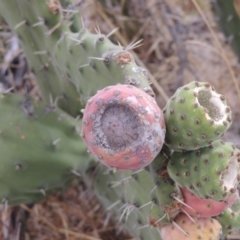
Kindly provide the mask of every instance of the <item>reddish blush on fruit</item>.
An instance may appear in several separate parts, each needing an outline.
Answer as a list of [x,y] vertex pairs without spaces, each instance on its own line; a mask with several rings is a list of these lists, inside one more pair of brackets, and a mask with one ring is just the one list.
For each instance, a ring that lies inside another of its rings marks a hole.
[[229,197],[222,201],[217,201],[210,199],[206,199],[200,198],[186,188],[181,188],[182,195],[184,200],[184,202],[187,206],[183,205],[182,210],[192,216],[205,217],[211,217],[219,215],[222,212],[226,209],[230,207],[234,202],[237,198],[239,194],[235,193]]
[[109,167],[121,170],[131,170],[143,168],[152,162],[160,151],[164,142],[165,134],[165,126],[163,114],[161,110],[154,99],[142,90],[130,85],[118,85],[107,87],[100,91],[89,100],[84,111],[84,115],[82,121],[82,132],[83,138],[90,152],[100,161]]

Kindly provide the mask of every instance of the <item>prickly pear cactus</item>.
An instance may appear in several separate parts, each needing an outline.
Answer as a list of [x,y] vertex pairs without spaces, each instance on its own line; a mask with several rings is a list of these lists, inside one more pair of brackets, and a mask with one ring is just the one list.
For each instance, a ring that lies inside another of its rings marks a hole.
[[197,149],[211,144],[211,142],[221,137],[225,131],[229,128],[232,122],[231,111],[226,102],[225,97],[217,93],[209,83],[203,82],[192,82],[178,89],[174,95],[168,101],[164,109],[164,116],[166,124],[166,144],[172,149],[176,151],[187,150],[187,151]]
[[62,8],[59,1],[53,0],[45,1],[31,0],[9,0],[11,1],[0,1],[0,13],[11,27],[16,35],[20,38],[22,46],[27,57],[30,66],[35,75],[42,94],[45,101],[49,103],[53,100],[58,102],[58,106],[73,116],[79,115],[87,100],[99,90],[109,85],[120,83],[124,83],[135,85],[141,88],[152,95],[153,93],[148,83],[146,70],[137,66],[131,54],[127,51],[131,46],[125,49],[121,46],[113,44],[106,36],[100,33],[94,35],[82,26],[78,32],[71,32],[71,28],[68,27],[69,23],[69,19],[62,16]]
[[0,118],[0,149],[1,153],[0,186],[0,201],[5,204],[12,205],[27,203],[38,202],[55,190],[65,187],[73,177],[80,176],[80,172],[86,170],[90,161],[86,148],[80,136],[80,122],[74,119],[55,107],[38,102],[38,103],[32,101],[27,97],[15,95],[1,95],[0,100],[0,111],[5,116]]
[[201,198],[210,198],[218,201],[230,196],[237,191],[239,164],[238,160],[240,152],[230,143],[217,140],[210,145],[210,146],[193,151],[182,152],[174,152],[171,157],[170,161],[168,163],[168,172],[171,178],[181,186],[187,188]]
[[[103,166],[102,164],[93,169],[91,174],[86,178],[94,179],[94,183],[93,187],[99,198],[105,207],[115,218],[117,220],[123,223],[123,227],[129,231],[136,239],[145,239],[160,240],[160,228],[171,222],[180,211],[182,199],[180,191],[178,187],[169,177],[165,172],[168,160],[163,150],[152,163],[144,169],[129,171],[117,171],[115,172],[110,168]],[[88,183],[91,181],[87,180],[85,181]]]
[[[75,15],[62,14],[63,10],[59,1],[55,0],[42,1],[34,0],[8,0],[0,2],[0,13],[20,40],[32,71],[35,73],[43,98],[43,103],[31,103],[22,96],[4,96],[0,101],[0,112],[6,112],[6,117],[0,119],[0,148],[2,155],[0,174],[0,198],[3,203],[12,205],[38,201],[55,189],[64,187],[75,176],[81,176],[89,188],[93,189],[108,212],[124,225],[136,239],[168,240],[191,239],[218,239],[222,229],[217,221],[210,218],[200,219],[189,216],[194,214],[190,212],[186,215],[179,212],[192,205],[187,203],[186,194],[182,196],[180,187],[184,187],[196,194],[198,198],[210,198],[216,201],[228,201],[235,194],[239,179],[239,151],[230,144],[218,140],[229,127],[231,123],[231,111],[224,98],[207,83],[193,82],[179,89],[166,105],[164,112],[164,123],[161,112],[153,98],[154,94],[149,85],[148,78],[145,70],[137,66],[130,51],[131,45],[126,48],[113,44],[106,35],[89,33]],[[78,130],[81,126],[80,122],[70,116],[79,116],[87,102],[83,118],[82,139]],[[100,161],[94,162],[92,155],[87,153],[87,148]],[[136,141],[133,145],[125,135]],[[167,130],[164,148],[165,123]],[[66,1],[60,1],[66,8]],[[99,90],[103,89],[97,95],[91,98]],[[226,221],[222,221],[223,225],[227,226]],[[126,84],[113,86],[118,83]]]

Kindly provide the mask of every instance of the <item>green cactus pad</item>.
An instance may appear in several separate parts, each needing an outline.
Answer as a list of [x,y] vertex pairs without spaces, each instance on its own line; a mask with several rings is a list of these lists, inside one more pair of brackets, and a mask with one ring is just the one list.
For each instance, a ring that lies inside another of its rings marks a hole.
[[183,152],[185,153],[177,152],[173,153],[169,162],[168,163],[168,172],[171,178],[181,186],[187,188],[198,196],[204,198],[210,198],[216,200],[222,200],[236,192],[238,182],[239,160],[239,150],[230,143],[219,140],[215,140],[210,146],[193,151]]
[[172,149],[176,151],[197,149],[202,147],[210,145],[212,141],[219,139],[230,126],[232,122],[231,115],[231,111],[224,97],[216,92],[207,82],[192,82],[178,89],[174,95],[170,98],[165,107],[164,112],[164,116],[166,124],[166,144]]
[[218,216],[214,218],[216,218],[219,221],[222,226],[223,233],[225,236],[236,230],[240,230],[240,198],[238,198],[231,207],[226,210]]
[[42,103],[34,103],[25,97],[16,95],[8,95],[0,97],[0,112],[4,117],[0,117],[0,150],[1,154],[0,165],[0,202],[15,205],[22,203],[29,203],[39,201],[54,190],[64,187],[74,176],[79,175],[81,171],[85,171],[90,161],[84,144],[79,133],[81,128],[80,123],[60,110],[51,106],[47,106]]
[[116,220],[122,222],[124,227],[137,239],[148,240],[146,239],[159,240],[160,238],[160,228],[170,222],[180,211],[180,203],[177,199],[181,199],[181,194],[178,188],[169,177],[165,171],[168,159],[165,154],[161,152],[158,156],[149,166],[144,169],[133,171],[121,171],[113,172],[113,170],[101,164],[95,169],[87,176],[86,183],[91,182],[87,179],[94,179],[93,183],[93,187],[103,205],[105,206],[106,210],[114,216]]
[[[147,71],[137,66],[131,53],[121,46],[112,43],[107,36],[100,33],[94,34],[82,27],[75,14],[72,20],[74,25],[69,28],[69,19],[65,19],[62,15],[62,9],[59,1],[49,0],[9,0],[7,1],[0,1],[0,13],[13,31],[19,38],[30,67],[32,71],[36,76],[36,80],[45,101],[50,103],[51,99],[58,100],[58,107],[75,117],[79,115],[87,100],[99,90],[109,85],[113,85],[119,83],[125,83],[140,87],[152,96],[155,93],[149,87]],[[79,29],[78,33],[75,29]]]

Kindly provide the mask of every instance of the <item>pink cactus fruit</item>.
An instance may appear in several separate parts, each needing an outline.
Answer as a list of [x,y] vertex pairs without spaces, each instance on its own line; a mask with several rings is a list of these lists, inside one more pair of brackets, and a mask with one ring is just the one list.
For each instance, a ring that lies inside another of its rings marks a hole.
[[219,240],[222,234],[222,228],[220,224],[217,220],[210,218],[200,218],[194,217],[190,219],[186,214],[182,213],[180,213],[176,218],[173,223],[169,224],[165,226],[161,229],[161,234],[162,240]]
[[165,126],[163,114],[154,99],[142,90],[130,85],[116,85],[107,87],[100,91],[89,100],[84,111],[82,131],[83,138],[89,150],[96,158],[109,167],[121,170],[129,170],[142,168],[150,164],[160,151],[164,142],[165,134]]
[[226,209],[230,207],[238,197],[238,193],[237,192],[233,193],[230,197],[228,197],[224,200],[220,201],[216,201],[211,199],[204,199],[197,196],[186,188],[181,188],[181,190],[185,205],[183,205],[182,210],[183,211],[191,215],[191,216],[204,217],[211,217],[219,215],[221,213]]

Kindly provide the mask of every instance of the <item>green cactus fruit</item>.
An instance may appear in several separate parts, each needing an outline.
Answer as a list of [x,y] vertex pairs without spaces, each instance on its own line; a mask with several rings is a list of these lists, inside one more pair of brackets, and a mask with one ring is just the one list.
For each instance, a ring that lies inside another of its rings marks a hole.
[[0,112],[4,117],[0,117],[0,147],[1,157],[0,180],[0,201],[5,204],[14,205],[35,202],[42,200],[45,196],[55,190],[63,188],[67,183],[75,177],[80,175],[81,171],[86,171],[90,160],[86,161],[89,157],[84,143],[80,135],[80,123],[62,111],[53,106],[47,106],[43,103],[31,101],[24,96],[12,95],[5,95],[0,97]]
[[230,106],[229,108],[224,97],[216,92],[210,84],[205,82],[190,82],[190,83],[178,89],[174,95],[168,101],[163,111],[166,125],[166,144],[172,149],[176,151],[197,149],[202,147],[210,145],[212,141],[220,138],[232,123]]
[[217,201],[210,199],[208,199],[200,198],[186,188],[181,188],[181,190],[183,197],[185,205],[182,206],[181,210],[186,213],[190,214],[191,216],[202,217],[211,217],[219,215],[221,213],[232,205],[237,198],[238,197],[238,193],[236,192],[222,201]]
[[232,145],[232,143],[215,140],[210,146],[193,151],[188,151],[183,153],[179,152],[175,152],[171,155],[171,159],[168,163],[168,172],[171,178],[182,187],[186,188],[201,198],[209,198],[218,201],[223,200],[236,192],[239,179],[238,170],[239,172],[239,150]]
[[88,177],[85,182],[91,186],[89,180],[93,178],[92,186],[106,209],[107,213],[111,214],[116,220],[123,223],[123,227],[129,231],[136,239],[149,240],[159,240],[159,229],[170,222],[180,211],[181,199],[182,199],[180,190],[169,178],[166,172],[166,165],[168,160],[165,155],[161,152],[151,164],[144,169],[130,171],[128,170],[115,172],[111,169],[100,163],[85,177]]
[[100,91],[89,100],[84,111],[82,131],[83,138],[90,151],[98,159],[107,166],[121,170],[130,170],[143,168],[152,162],[160,151],[164,142],[165,132],[165,125],[162,112],[153,98],[143,91],[133,86],[121,84],[107,87]]
[[180,213],[176,218],[173,223],[166,226],[161,229],[161,234],[162,240],[219,240],[219,239],[222,234],[222,228],[220,224],[217,220],[210,218],[198,218],[196,217],[190,218],[186,215],[182,213]]
[[224,236],[225,236],[233,232],[233,231],[237,231],[240,230],[240,198],[238,198],[231,207],[226,210],[218,216],[214,218],[216,218],[222,226],[223,228],[223,232]]

